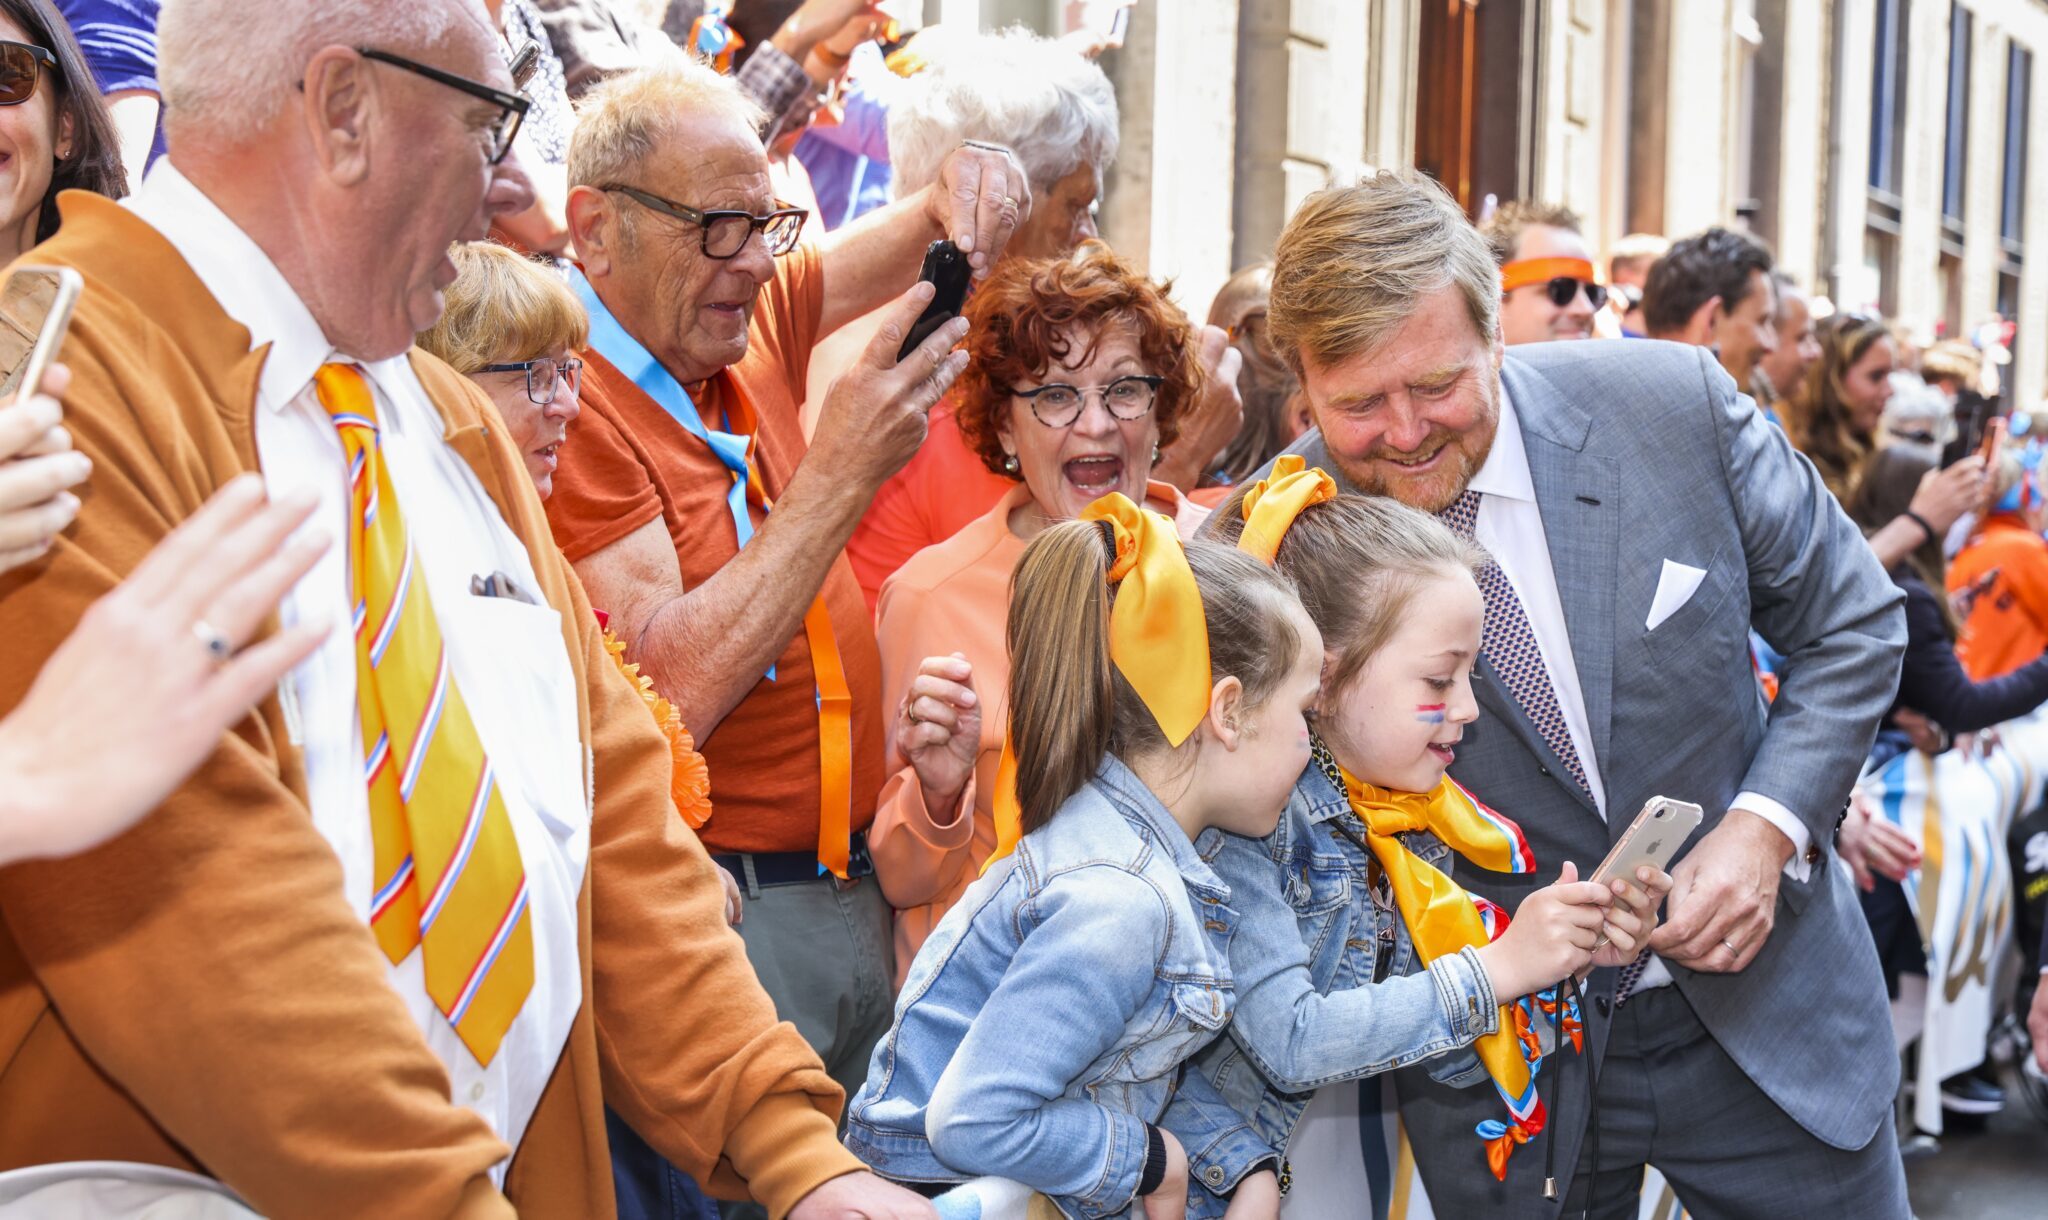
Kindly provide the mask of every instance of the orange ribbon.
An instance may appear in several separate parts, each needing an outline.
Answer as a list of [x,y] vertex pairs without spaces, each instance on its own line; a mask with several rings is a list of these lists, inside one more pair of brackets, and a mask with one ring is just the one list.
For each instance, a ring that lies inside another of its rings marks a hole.
[[[805,614],[804,627],[817,695],[820,792],[818,855],[819,863],[840,879],[847,878],[850,859],[852,784],[852,755],[851,696],[831,617],[822,589]],[[728,425],[749,438],[746,471],[748,497],[765,513],[773,509],[759,471],[757,414],[738,378],[726,371],[721,374],[729,397]]]
[[1504,1181],[1507,1163],[1514,1147],[1528,1142],[1531,1137],[1522,1125],[1517,1123],[1507,1125],[1503,1134],[1486,1140],[1486,1152],[1488,1163],[1496,1179]]
[[1596,283],[1597,279],[1593,265],[1589,260],[1573,258],[1541,258],[1512,261],[1503,265],[1501,272],[1503,293],[1531,284],[1545,283],[1555,278],[1572,278],[1588,283]]
[[1295,454],[1285,454],[1276,458],[1270,475],[1256,483],[1245,495],[1241,505],[1245,526],[1237,544],[1239,549],[1272,567],[1286,531],[1301,512],[1311,505],[1335,499],[1339,493],[1333,479],[1320,468],[1306,469],[1305,458]]

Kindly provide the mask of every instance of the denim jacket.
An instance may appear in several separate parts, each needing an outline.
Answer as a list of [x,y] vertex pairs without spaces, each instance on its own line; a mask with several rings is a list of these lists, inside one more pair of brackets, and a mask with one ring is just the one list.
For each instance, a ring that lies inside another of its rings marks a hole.
[[957,1182],[984,1175],[1012,1179],[1054,1198],[1066,1215],[1088,1219],[1124,1215],[1133,1203],[1147,1153],[1146,1124],[1161,1121],[1185,1061],[1223,1029],[1234,1006],[1229,947],[1237,921],[1226,888],[1164,807],[1121,762],[1106,757],[1093,780],[970,886],[921,947],[899,996],[893,1027],[874,1053],[865,1085],[849,1107],[845,1144],[886,1178],[919,1183]]
[[[1327,1084],[1367,1076],[1441,1056],[1429,1074],[1458,1088],[1485,1081],[1485,1071],[1469,1044],[1498,1027],[1498,1006],[1489,980],[1470,949],[1422,969],[1399,911],[1375,906],[1367,880],[1369,852],[1338,826],[1362,832],[1342,792],[1312,763],[1299,778],[1281,823],[1263,840],[1223,834],[1202,853],[1231,890],[1240,923],[1229,949],[1240,998],[1229,1033],[1197,1058],[1198,1069],[1226,1105],[1212,1109],[1207,1090],[1183,1090],[1163,1124],[1183,1140],[1190,1162],[1190,1216],[1221,1216],[1227,1195],[1249,1169],[1284,1148],[1313,1091]],[[1408,848],[1439,869],[1449,871],[1451,852],[1437,837],[1424,832],[1403,836]],[[1385,953],[1384,982],[1372,982]]]

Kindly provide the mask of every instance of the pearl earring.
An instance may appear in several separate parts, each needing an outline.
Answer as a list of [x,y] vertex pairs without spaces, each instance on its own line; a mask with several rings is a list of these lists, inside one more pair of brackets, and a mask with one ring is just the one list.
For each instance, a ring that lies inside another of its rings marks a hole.
[[1018,458],[1015,454],[1007,454],[1003,460],[1002,467],[1004,473],[1013,477],[1018,476],[1021,468]]

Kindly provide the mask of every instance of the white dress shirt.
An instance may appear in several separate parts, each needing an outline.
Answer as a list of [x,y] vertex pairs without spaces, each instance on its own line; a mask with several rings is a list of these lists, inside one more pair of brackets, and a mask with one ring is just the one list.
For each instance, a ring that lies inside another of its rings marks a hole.
[[[1600,816],[1608,817],[1606,794],[1590,732],[1589,721],[1517,413],[1503,385],[1498,429],[1487,459],[1468,486],[1482,495],[1474,524],[1474,540],[1487,550],[1520,600]],[[1809,868],[1804,856],[1811,835],[1804,824],[1777,800],[1746,790],[1736,796],[1730,808],[1747,810],[1771,823],[1792,841],[1795,852],[1784,868],[1788,876],[1805,881]],[[1672,982],[1663,960],[1652,956],[1634,990],[1640,991]]]
[[227,314],[250,330],[253,350],[268,344],[255,413],[256,448],[268,491],[314,490],[319,501],[304,530],[323,532],[333,544],[281,603],[285,624],[317,619],[340,625],[279,687],[293,742],[302,749],[313,821],[342,863],[346,898],[366,921],[373,887],[373,854],[356,687],[356,645],[349,631],[346,545],[350,505],[342,445],[311,384],[318,367],[330,361],[358,363],[376,395],[383,454],[449,655],[452,673],[495,769],[528,881],[535,961],[533,987],[488,1067],[479,1064],[426,992],[419,949],[391,968],[389,978],[450,1075],[453,1101],[476,1112],[515,1149],[559,1057],[582,999],[576,904],[589,851],[589,809],[576,715],[577,697],[556,611],[546,605],[472,594],[471,579],[501,573],[531,596],[539,589],[528,555],[465,462],[443,441],[443,425],[405,356],[362,362],[336,350],[266,253],[166,159],[160,159],[125,205],[175,247]]

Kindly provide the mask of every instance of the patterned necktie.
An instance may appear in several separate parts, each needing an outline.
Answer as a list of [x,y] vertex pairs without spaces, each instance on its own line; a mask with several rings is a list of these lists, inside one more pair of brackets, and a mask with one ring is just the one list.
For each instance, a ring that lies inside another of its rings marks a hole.
[[[1481,650],[1513,697],[1583,791],[1591,793],[1582,762],[1575,747],[1523,605],[1499,564],[1488,565],[1478,578],[1485,609]],[[1438,515],[1461,538],[1471,541],[1482,494],[1468,489]]]
[[444,642],[382,457],[377,408],[369,386],[356,366],[329,363],[315,377],[316,394],[338,431],[348,464],[351,503],[348,555],[360,714],[374,853],[371,927],[381,948],[394,965],[421,946],[427,992],[480,1064],[488,1065],[534,983],[533,942],[526,881],[513,828],[464,700],[452,679]]
[[[1550,682],[1524,608],[1498,563],[1488,566],[1479,578],[1485,609],[1481,650],[1532,722],[1583,790],[1591,794],[1582,763],[1572,742],[1554,689]],[[1457,534],[1472,541],[1481,494],[1467,489],[1438,516]],[[1634,960],[1622,967],[1617,989],[1617,1003],[1625,1003],[1647,964],[1651,953],[1647,947]]]

